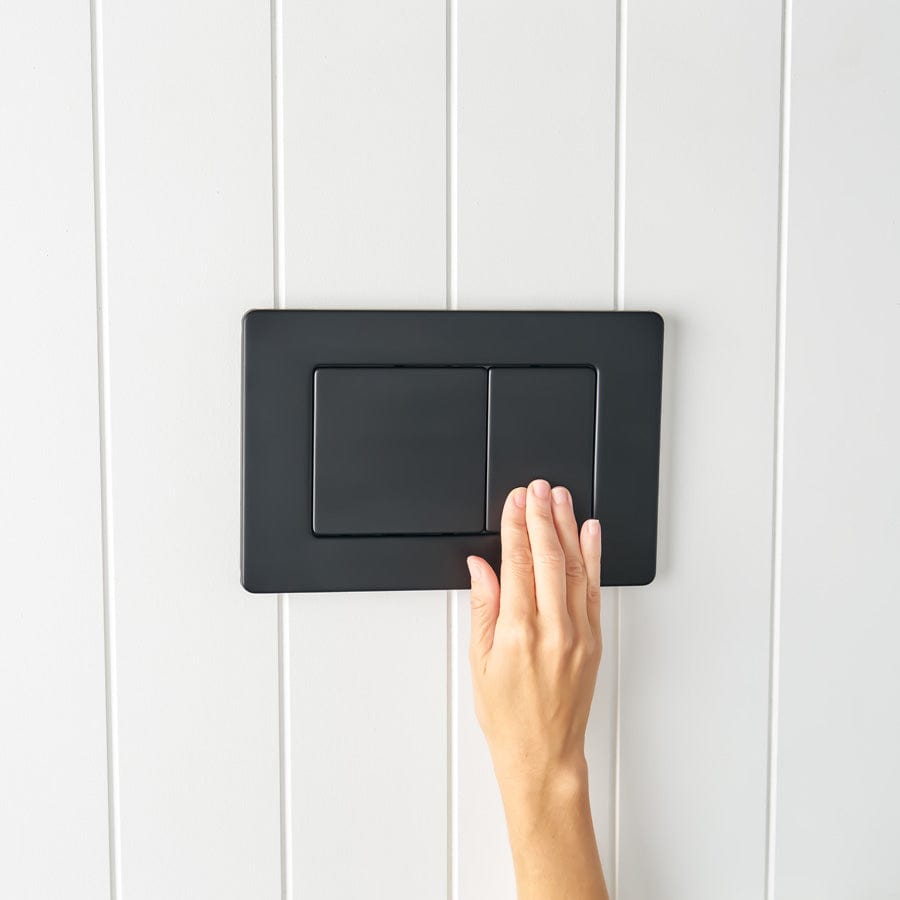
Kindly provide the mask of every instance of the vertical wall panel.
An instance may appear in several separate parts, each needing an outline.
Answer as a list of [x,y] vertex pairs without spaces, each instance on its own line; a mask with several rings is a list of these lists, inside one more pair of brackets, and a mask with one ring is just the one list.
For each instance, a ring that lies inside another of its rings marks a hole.
[[445,897],[447,876],[446,613],[446,593],[397,593],[303,595],[291,597],[291,682],[293,866],[294,896],[300,900],[311,897],[333,900],[356,896],[403,900]]
[[[108,304],[113,644],[121,894],[127,899],[280,897],[278,635],[275,598],[246,595],[239,586],[240,314],[271,304],[275,287],[289,306],[442,308],[447,301],[447,212],[456,217],[450,282],[460,308],[611,308],[614,303],[616,0],[553,6],[507,0],[456,0],[457,161],[447,160],[447,7],[408,0],[282,0],[275,38],[282,50],[283,169],[275,180],[283,213],[273,244],[271,27],[269,3],[100,3],[101,96]],[[595,820],[608,879],[621,898],[763,898],[765,889],[772,527],[781,524],[774,896],[895,896],[900,686],[894,635],[900,627],[891,567],[900,538],[897,210],[900,125],[895,39],[900,17],[888,0],[797,5],[793,33],[781,522],[773,505],[781,1],[627,0],[625,10],[624,306],[661,310],[667,322],[659,575],[654,586],[604,595],[605,652],[588,740]],[[110,892],[98,353],[89,3],[7,7],[0,30],[0,237],[6,340],[1,358],[0,523],[6,613],[0,631],[0,894],[16,897],[107,897]],[[516,895],[500,799],[470,698],[467,592],[454,597],[459,642],[448,672],[447,594],[422,592],[292,596],[287,607],[287,887],[298,900],[368,896],[415,900],[446,896],[448,875],[460,900]],[[457,760],[448,759],[447,677],[454,678]],[[621,714],[619,846],[615,847],[616,708]],[[458,176],[455,208],[446,208],[449,170]],[[448,761],[458,777],[448,820]],[[273,254],[285,280],[273,286]]]
[[338,0],[324,4],[308,0],[284,0],[284,84],[286,295],[289,305],[320,306],[443,307],[445,300],[445,13],[443,4],[425,4],[411,0],[388,0],[377,5],[358,0]]
[[[562,7],[532,2],[459,0],[458,17],[458,302],[459,308],[612,308],[614,264],[616,3],[575,2]],[[459,594],[458,691],[458,896],[465,899],[515,897],[515,885],[501,802],[485,742],[475,718],[468,662],[469,592]],[[587,745],[595,823],[608,881],[613,883],[616,618],[617,591],[604,594],[604,652]]]
[[143,897],[275,897],[279,890],[279,836],[276,623],[274,599],[246,594],[239,585],[240,318],[245,309],[272,303],[270,36],[268,4],[163,1],[103,5],[107,147],[109,300],[111,353],[112,459],[119,708],[123,893],[131,900]]
[[3,285],[3,350],[0,354],[0,553],[3,559],[3,618],[0,639],[0,896],[21,898],[106,897],[109,891],[96,299],[94,268],[90,26],[88,5],[58,2],[47,5],[5,5],[0,30],[0,118],[3,130],[0,172],[0,250]]
[[559,8],[529,0],[519,3],[508,0],[459,0],[458,21],[459,147],[459,304],[539,308],[612,307],[613,274],[616,29],[616,2],[579,0]]
[[786,331],[782,610],[775,873],[776,897],[899,897],[900,777],[900,667],[897,650],[900,614],[896,569],[900,539],[900,398],[900,263],[900,173],[900,85],[896,50],[900,10],[888,0],[873,0],[848,6],[835,2],[794,5]]
[[[445,303],[445,11],[443,5],[400,0],[374,4],[353,0],[324,3],[301,0],[284,4],[284,238],[287,306],[315,307],[368,306],[442,308]],[[446,896],[447,868],[446,593],[307,595],[291,597],[289,612],[290,759],[293,892],[297,898],[387,897],[405,900]]]
[[768,693],[773,457],[781,3],[665,1],[628,4],[627,131],[625,225],[625,306],[658,309],[666,318],[659,574],[652,588],[623,592],[621,611],[621,741],[620,896],[624,898],[762,898],[765,879]]

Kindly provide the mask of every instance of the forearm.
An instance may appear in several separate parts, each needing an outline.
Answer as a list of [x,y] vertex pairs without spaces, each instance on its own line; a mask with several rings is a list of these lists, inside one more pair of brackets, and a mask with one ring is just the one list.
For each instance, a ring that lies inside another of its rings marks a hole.
[[515,869],[519,900],[609,900],[592,823],[588,789],[587,766],[580,763],[565,772],[560,772],[536,786],[533,779],[527,783],[500,779]]

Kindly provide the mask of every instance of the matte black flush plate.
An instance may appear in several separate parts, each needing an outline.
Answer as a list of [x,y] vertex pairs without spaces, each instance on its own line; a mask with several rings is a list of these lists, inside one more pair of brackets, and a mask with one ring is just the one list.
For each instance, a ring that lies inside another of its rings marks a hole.
[[658,314],[641,312],[479,312],[256,310],[245,315],[243,341],[242,581],[246,589],[257,592],[356,590],[447,589],[468,587],[465,556],[475,553],[499,565],[499,514],[508,489],[540,476],[572,490],[578,520],[594,516],[603,522],[603,584],[644,584],[655,574],[663,324]]

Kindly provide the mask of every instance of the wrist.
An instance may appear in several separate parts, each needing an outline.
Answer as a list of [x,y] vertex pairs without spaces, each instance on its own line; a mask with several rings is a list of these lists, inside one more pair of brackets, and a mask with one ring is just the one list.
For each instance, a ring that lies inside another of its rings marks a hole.
[[511,765],[494,765],[503,801],[508,816],[513,813],[517,819],[525,821],[538,817],[545,819],[559,811],[569,813],[574,809],[589,808],[588,768],[584,754],[569,759],[550,762],[537,766],[521,764]]
[[522,777],[521,773],[505,773],[500,782],[518,888],[518,896],[524,900],[546,900],[551,897],[582,898],[597,898],[606,896],[591,814],[586,763],[583,757],[556,765],[540,777]]

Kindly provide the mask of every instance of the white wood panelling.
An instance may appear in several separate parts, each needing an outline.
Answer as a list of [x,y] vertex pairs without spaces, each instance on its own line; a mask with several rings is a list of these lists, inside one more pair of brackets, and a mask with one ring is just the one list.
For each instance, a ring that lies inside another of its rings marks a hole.
[[444,898],[447,880],[446,593],[401,593],[303,595],[291,597],[291,639],[293,879],[294,897],[342,900],[349,897],[398,898]]
[[775,352],[781,19],[779,3],[660,1],[628,4],[627,129],[624,257],[626,308],[657,308],[666,318],[659,570],[653,587],[623,591],[621,613],[620,850],[619,890],[621,898],[762,898],[765,885],[768,687],[775,383]]
[[314,0],[286,0],[284,14],[284,87],[286,299],[293,306],[343,307],[347,306],[422,307],[444,306],[445,236],[445,13],[443,5],[412,0],[388,0],[375,4],[359,0],[335,0],[324,4]]
[[[561,7],[533,2],[460,0],[458,8],[458,220],[458,308],[613,308],[615,175],[616,3],[577,2]],[[458,716],[457,853],[459,899],[515,897],[515,886],[500,799],[485,742],[475,718],[468,664],[469,593],[459,593],[459,637],[456,660]],[[604,654],[587,745],[595,823],[608,881],[614,883],[614,797],[616,682],[616,591],[604,593]]]
[[[514,898],[515,888],[500,799],[472,706],[467,658],[469,594],[425,593],[253,596],[239,588],[240,317],[248,307],[657,308],[667,319],[658,576],[654,585],[604,594],[605,650],[588,740],[594,814],[608,881],[620,900],[791,900],[796,897],[898,897],[900,678],[894,637],[900,626],[892,566],[900,544],[898,231],[900,128],[896,43],[900,14],[889,0],[794,5],[790,0],[578,0],[558,8],[532,0],[183,2],[5,5],[0,16],[0,276],[6,340],[0,359],[0,545],[4,566],[0,664],[0,896],[150,898]],[[780,134],[783,4],[791,38],[785,58],[789,129]]]
[[458,91],[459,303],[470,308],[477,304],[513,308],[612,308],[613,279],[616,31],[616,3],[581,0],[559,7],[530,0],[458,0]]
[[107,803],[97,330],[94,243],[90,11],[87,4],[6,5],[0,27],[0,158],[0,247],[4,343],[0,359],[0,554],[3,560],[3,614],[0,641],[0,896],[13,898],[71,897],[73,887],[84,896],[109,896]]
[[900,541],[900,357],[896,348],[900,334],[900,172],[900,84],[897,77],[898,6],[886,0],[870,0],[849,7],[837,2],[795,5],[793,29],[786,330],[783,541],[775,872],[775,897],[877,898],[900,897],[900,861],[896,852],[900,830],[900,664],[897,649],[900,615],[896,570]]
[[[359,0],[319,3],[306,0],[285,6],[283,27],[284,239],[285,298],[288,306],[329,307],[366,306],[443,308],[446,301],[445,9],[440,5],[398,0],[373,5]],[[292,597],[289,606],[290,763],[291,878],[294,897],[342,900],[349,897],[438,898],[447,894],[447,594],[433,593],[306,595]]]
[[111,372],[113,510],[121,818],[121,878],[124,897],[246,898],[278,896],[280,880],[275,600],[244,593],[238,582],[239,533],[240,319],[245,309],[272,303],[272,238],[269,8],[265,4],[165,1],[153,3],[104,3],[103,28]]

